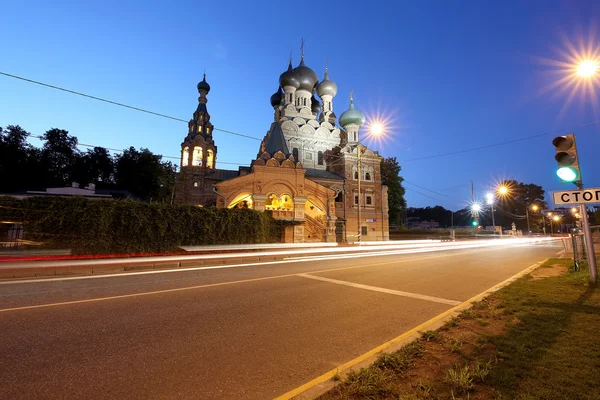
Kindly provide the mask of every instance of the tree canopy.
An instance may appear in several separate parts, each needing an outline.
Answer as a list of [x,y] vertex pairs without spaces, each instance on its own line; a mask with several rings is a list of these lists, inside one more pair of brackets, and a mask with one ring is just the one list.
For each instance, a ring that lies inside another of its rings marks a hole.
[[50,129],[42,136],[43,144],[41,148],[37,148],[26,142],[30,134],[19,126],[8,125],[5,130],[0,126],[0,188],[0,193],[10,193],[27,190],[69,186],[73,181],[83,185],[94,183],[98,188],[128,191],[141,199],[149,201],[171,201],[175,177],[175,166],[170,162],[162,162],[162,156],[153,154],[150,150],[142,148],[139,151],[131,147],[119,154],[111,155],[107,148],[95,147],[83,152],[78,149],[78,139],[65,130],[54,128]]
[[405,190],[402,184],[403,178],[399,175],[401,168],[397,161],[396,157],[392,157],[388,158],[384,158],[381,163],[381,170],[382,184],[388,186],[389,225],[402,225],[406,209]]

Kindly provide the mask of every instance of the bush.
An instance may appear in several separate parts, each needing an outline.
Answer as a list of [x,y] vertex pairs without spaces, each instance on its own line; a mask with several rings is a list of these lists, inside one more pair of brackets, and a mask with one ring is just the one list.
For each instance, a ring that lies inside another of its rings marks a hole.
[[222,244],[263,243],[279,241],[284,224],[272,218],[270,214],[248,209],[223,209],[178,205],[168,205],[161,203],[144,203],[128,200],[91,200],[79,197],[33,197],[22,199],[17,199],[10,197],[0,197],[0,220],[21,222],[24,226],[24,239],[43,243],[53,248],[71,248],[74,254],[97,253],[142,253],[174,251],[180,246]]

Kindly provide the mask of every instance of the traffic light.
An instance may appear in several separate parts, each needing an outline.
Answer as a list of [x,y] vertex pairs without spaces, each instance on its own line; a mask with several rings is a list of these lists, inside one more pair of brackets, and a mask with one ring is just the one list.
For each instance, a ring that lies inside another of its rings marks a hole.
[[552,142],[556,149],[556,153],[555,158],[558,163],[558,168],[556,173],[563,182],[574,183],[581,183],[581,176],[575,138],[575,134],[568,134],[568,135],[556,137]]
[[473,226],[478,226],[479,225],[477,220],[473,220],[472,223]]

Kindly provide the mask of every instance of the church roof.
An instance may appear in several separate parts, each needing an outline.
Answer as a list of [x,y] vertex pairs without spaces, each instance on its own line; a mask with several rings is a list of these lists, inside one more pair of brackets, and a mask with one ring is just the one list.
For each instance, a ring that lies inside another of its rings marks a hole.
[[207,171],[206,177],[212,179],[220,181],[223,181],[231,179],[236,177],[239,176],[239,171],[235,170],[234,170],[215,169],[215,170],[208,172]]
[[323,178],[339,180],[344,180],[344,178],[337,175],[331,172],[325,170],[310,168],[305,168],[306,171],[305,176],[309,178]]
[[279,151],[286,155],[286,156],[290,154],[281,128],[280,124],[274,121],[271,125],[269,133],[269,138],[265,146],[265,151],[272,155]]

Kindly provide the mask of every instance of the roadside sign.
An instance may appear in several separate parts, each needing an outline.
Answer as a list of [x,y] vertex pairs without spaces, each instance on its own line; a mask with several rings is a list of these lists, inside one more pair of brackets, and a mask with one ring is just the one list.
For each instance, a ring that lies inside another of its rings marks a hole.
[[553,201],[555,205],[581,204],[600,203],[600,188],[592,188],[588,189],[567,191],[553,192]]

